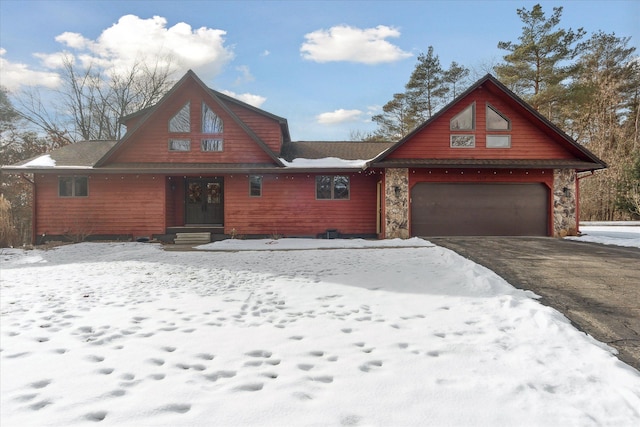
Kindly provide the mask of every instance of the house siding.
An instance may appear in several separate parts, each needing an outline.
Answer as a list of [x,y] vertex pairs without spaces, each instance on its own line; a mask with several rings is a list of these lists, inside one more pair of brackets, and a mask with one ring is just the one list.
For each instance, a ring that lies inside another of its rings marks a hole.
[[249,197],[249,177],[245,175],[225,176],[225,233],[239,235],[315,236],[325,233],[329,229],[334,229],[344,235],[376,235],[376,175],[364,173],[345,174],[350,177],[350,200],[316,200],[315,185],[317,174],[263,175],[262,197]]
[[58,197],[58,175],[35,175],[37,191],[36,235],[43,239],[49,236],[64,236],[77,240],[93,235],[128,235],[132,237],[147,236],[164,232],[165,216],[165,181],[160,176],[138,175],[89,175],[88,197]]
[[[525,117],[517,112],[500,98],[486,90],[479,88],[462,99],[423,129],[419,131],[394,151],[387,156],[386,160],[397,159],[574,159],[573,155],[552,139],[544,132]],[[476,121],[474,131],[450,131],[450,120],[475,101]],[[486,108],[487,102],[511,120],[511,131],[486,131]],[[450,148],[450,138],[451,134],[460,135],[475,135],[475,148]],[[486,135],[511,135],[511,148],[486,148]]]
[[259,136],[274,153],[279,153],[281,149],[283,137],[280,125],[277,121],[264,116],[240,106],[230,103],[227,104],[231,111],[239,117],[255,134]]
[[[273,159],[246,133],[216,101],[194,81],[188,81],[180,92],[176,93],[165,102],[162,109],[154,113],[135,133],[135,138],[127,140],[110,161],[116,163],[136,163],[142,161],[152,163],[156,162],[187,163],[274,163]],[[200,140],[212,136],[200,133],[201,125],[202,100],[224,121],[223,152],[201,152]],[[190,105],[191,133],[169,133],[168,128],[169,121],[188,101]],[[260,136],[262,132],[266,138],[275,138],[279,142],[280,138],[274,130],[274,120],[256,118],[248,114],[256,127],[253,131]],[[169,151],[169,139],[191,139],[191,150],[187,152]]]

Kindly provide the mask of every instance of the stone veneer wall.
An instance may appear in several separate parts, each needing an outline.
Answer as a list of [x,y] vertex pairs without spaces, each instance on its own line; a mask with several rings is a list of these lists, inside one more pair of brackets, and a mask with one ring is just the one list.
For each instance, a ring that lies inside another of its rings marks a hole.
[[554,237],[558,237],[573,236],[577,234],[577,216],[576,171],[571,169],[554,169],[553,196],[553,229]]
[[390,168],[385,170],[385,238],[402,238],[404,239],[409,237],[408,221],[409,191],[409,178],[408,169],[404,168]]

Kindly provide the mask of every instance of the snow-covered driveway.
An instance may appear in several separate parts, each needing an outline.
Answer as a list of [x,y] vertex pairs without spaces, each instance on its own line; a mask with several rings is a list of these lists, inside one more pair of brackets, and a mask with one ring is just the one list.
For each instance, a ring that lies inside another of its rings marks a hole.
[[531,294],[517,290],[491,272],[449,251],[417,239],[391,242],[396,248],[373,248],[383,243],[358,241],[362,249],[311,250],[309,241],[252,242],[263,250],[293,245],[293,251],[167,252],[152,244],[76,244],[45,251],[1,250],[1,425],[220,425],[332,425],[405,426],[442,425],[640,425],[640,374],[611,355],[611,349],[573,328],[561,314],[538,303]]

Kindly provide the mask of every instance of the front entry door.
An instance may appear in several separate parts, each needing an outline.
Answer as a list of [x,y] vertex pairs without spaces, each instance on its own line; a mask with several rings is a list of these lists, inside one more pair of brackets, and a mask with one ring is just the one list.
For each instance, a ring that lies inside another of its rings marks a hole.
[[223,178],[205,178],[203,179],[188,179],[186,182],[186,209],[185,222],[190,225],[211,224],[223,225]]

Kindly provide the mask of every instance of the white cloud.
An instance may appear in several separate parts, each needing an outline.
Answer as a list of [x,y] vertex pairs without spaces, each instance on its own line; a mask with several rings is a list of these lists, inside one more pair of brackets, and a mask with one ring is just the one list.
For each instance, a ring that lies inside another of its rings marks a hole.
[[241,66],[236,67],[236,70],[240,72],[240,76],[238,77],[234,83],[234,84],[238,85],[244,83],[250,82],[255,80],[254,76],[251,73],[249,67],[245,65],[241,65]]
[[261,56],[265,57],[270,55],[270,51],[269,50],[265,50],[261,55]]
[[[166,18],[155,16],[146,20],[133,15],[125,15],[110,27],[104,30],[96,40],[91,40],[78,33],[64,32],[54,39],[64,47],[64,51],[51,53],[37,53],[33,55],[40,60],[40,65],[48,70],[59,70],[62,65],[62,59],[65,55],[75,62],[84,66],[92,64],[110,72],[121,70],[129,70],[136,63],[147,61],[151,67],[171,65],[179,76],[191,68],[204,80],[209,80],[221,73],[226,65],[234,58],[233,48],[225,45],[225,30],[202,27],[194,30],[188,23],[178,23],[168,28]],[[60,81],[53,72],[32,71],[26,64],[14,64],[2,59],[1,77],[4,85],[20,85],[30,81],[50,88]],[[39,78],[27,78],[31,76]]]
[[327,112],[319,114],[316,118],[318,123],[323,124],[335,124],[347,122],[353,122],[359,120],[363,112],[359,110],[351,110],[339,109],[332,112]]
[[167,28],[167,20],[159,15],[149,19],[143,19],[133,15],[124,15],[116,23],[103,31],[96,41],[88,40],[79,35],[70,36],[67,32],[57,38],[70,47],[76,46],[84,48],[99,63],[106,67],[111,65],[116,69],[120,67],[129,68],[137,61],[146,58],[154,62],[159,58],[169,61],[183,73],[187,69],[194,69],[206,79],[221,73],[224,67],[234,56],[232,50],[224,45],[226,32],[222,30],[203,27],[194,30],[189,24],[182,22]]
[[268,99],[262,96],[248,93],[238,94],[232,91],[227,90],[223,90],[219,91],[229,96],[239,100],[255,107],[260,108],[262,104]]
[[392,37],[399,37],[400,33],[397,29],[381,25],[374,28],[362,29],[344,25],[332,27],[328,30],[318,30],[305,35],[306,42],[302,44],[300,50],[304,59],[319,62],[344,61],[374,64],[398,61],[412,56],[412,53],[405,52],[398,47],[390,43],[386,39]]
[[0,48],[0,84],[8,90],[13,91],[17,90],[22,86],[43,86],[49,88],[56,88],[60,83],[60,78],[57,73],[30,70],[27,64],[11,62],[4,58],[7,49]]

